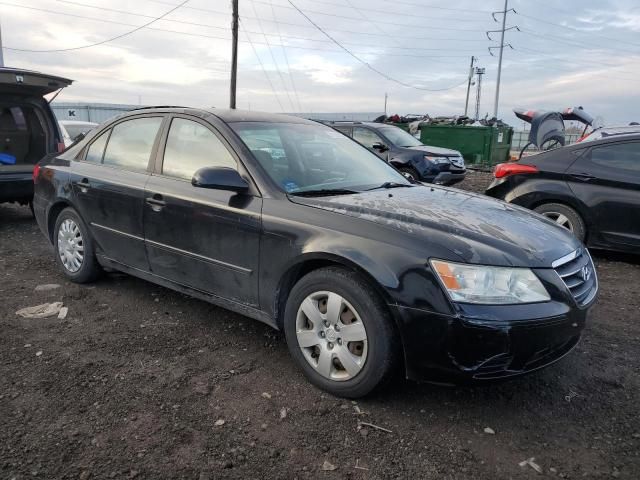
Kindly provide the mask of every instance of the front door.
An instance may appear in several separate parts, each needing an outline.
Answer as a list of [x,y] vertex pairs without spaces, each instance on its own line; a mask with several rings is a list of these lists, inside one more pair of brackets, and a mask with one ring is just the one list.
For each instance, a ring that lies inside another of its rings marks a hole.
[[370,129],[362,127],[353,127],[353,139],[355,140],[367,148],[375,154],[386,161],[388,161],[388,149],[382,151],[378,148],[374,148],[374,145],[382,145],[386,146],[386,142],[376,133]]
[[213,295],[258,307],[258,272],[262,199],[256,195],[195,187],[191,183],[192,175],[201,167],[221,166],[241,169],[237,158],[219,133],[205,122],[186,117],[174,117],[171,122],[158,169],[146,185],[144,216],[146,246],[152,272],[159,276]]
[[640,141],[620,141],[594,147],[574,163],[567,172],[571,189],[582,202],[590,208],[596,227],[603,239],[607,242],[630,246],[640,246]]
[[100,253],[113,260],[128,266],[146,271],[149,267],[144,244],[143,221],[144,189],[150,176],[148,172],[149,162],[156,150],[163,115],[137,118],[118,123],[91,142],[83,159],[74,170],[76,176],[72,181],[78,209],[81,215],[87,222]]

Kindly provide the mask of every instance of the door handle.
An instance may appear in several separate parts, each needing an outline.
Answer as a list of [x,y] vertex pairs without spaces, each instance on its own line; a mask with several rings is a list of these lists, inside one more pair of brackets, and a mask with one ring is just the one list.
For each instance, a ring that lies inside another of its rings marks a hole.
[[146,203],[151,206],[151,207],[154,212],[159,212],[166,206],[166,202],[163,200],[161,195],[156,194],[154,196],[146,198]]
[[86,193],[90,187],[91,186],[87,178],[83,178],[81,181],[77,182],[76,183],[82,193]]
[[570,174],[570,176],[578,180],[585,182],[587,182],[596,178],[595,176],[585,173],[572,173],[574,174]]

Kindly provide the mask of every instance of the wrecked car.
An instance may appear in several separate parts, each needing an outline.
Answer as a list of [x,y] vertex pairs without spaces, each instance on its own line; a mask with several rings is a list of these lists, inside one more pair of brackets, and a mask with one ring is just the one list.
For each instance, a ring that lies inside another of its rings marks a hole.
[[[599,288],[589,252],[569,231],[525,209],[479,195],[435,185],[414,184],[365,147],[325,125],[296,117],[232,110],[157,107],[134,110],[102,124],[62,154],[45,158],[34,170],[35,191],[34,208],[39,227],[53,246],[56,263],[69,280],[80,283],[94,281],[106,268],[124,272],[254,318],[284,332],[291,356],[311,383],[337,396],[363,397],[401,371],[410,379],[444,382],[480,381],[517,376],[546,366],[565,356],[578,342]],[[581,278],[587,295],[576,296],[570,287]]]

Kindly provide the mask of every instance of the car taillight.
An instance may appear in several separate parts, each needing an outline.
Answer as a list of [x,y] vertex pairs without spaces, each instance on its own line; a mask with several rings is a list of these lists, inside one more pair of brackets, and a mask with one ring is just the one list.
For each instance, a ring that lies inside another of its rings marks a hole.
[[40,173],[40,170],[41,168],[39,164],[37,164],[34,166],[33,173],[33,180],[34,184],[37,183],[38,178]]
[[520,174],[527,174],[538,173],[539,171],[536,167],[531,165],[521,164],[515,162],[511,163],[502,163],[495,166],[494,173],[494,178],[502,178],[506,176]]

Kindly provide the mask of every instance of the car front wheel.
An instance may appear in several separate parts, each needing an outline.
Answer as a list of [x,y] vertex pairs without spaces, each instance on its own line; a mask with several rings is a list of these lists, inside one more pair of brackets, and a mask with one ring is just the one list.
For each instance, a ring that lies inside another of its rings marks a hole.
[[342,268],[331,267],[317,270],[305,275],[292,289],[285,310],[284,328],[289,350],[307,378],[316,386],[337,396],[356,398],[363,396],[385,383],[391,376],[396,363],[398,338],[385,306],[360,274]]

